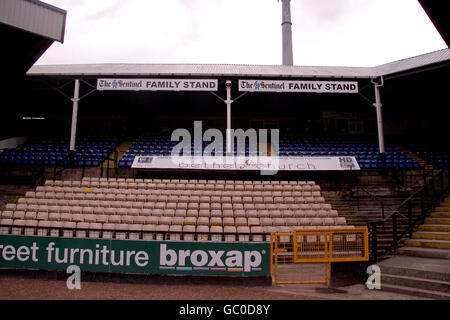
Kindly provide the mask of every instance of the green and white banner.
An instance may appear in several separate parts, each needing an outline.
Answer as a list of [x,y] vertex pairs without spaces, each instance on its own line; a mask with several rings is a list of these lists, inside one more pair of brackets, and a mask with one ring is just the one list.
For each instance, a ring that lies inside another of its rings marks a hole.
[[192,275],[252,276],[270,276],[270,245],[266,243],[238,243],[163,241],[140,241],[72,238],[39,237],[0,235],[0,268],[11,268],[57,270],[66,270],[69,265],[78,265],[82,271],[141,274],[169,274]]

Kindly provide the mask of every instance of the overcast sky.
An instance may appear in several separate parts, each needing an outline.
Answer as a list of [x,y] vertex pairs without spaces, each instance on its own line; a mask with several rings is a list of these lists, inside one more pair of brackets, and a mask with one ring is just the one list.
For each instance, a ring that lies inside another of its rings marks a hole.
[[[94,0],[43,0],[68,11],[64,44],[55,42],[36,64],[119,63],[160,63],[251,64],[276,65],[281,63],[281,3],[276,0]],[[446,45],[417,0],[291,0],[294,65],[343,66],[373,66],[445,48]]]

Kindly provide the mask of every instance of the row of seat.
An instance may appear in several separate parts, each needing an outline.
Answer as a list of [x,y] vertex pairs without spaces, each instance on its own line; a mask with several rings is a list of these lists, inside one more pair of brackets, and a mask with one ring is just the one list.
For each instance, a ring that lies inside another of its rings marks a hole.
[[300,209],[301,204],[319,205],[325,202],[325,198],[318,196],[311,197],[273,196],[257,196],[253,197],[249,196],[193,196],[142,195],[108,194],[57,193],[55,194],[43,193],[41,194],[37,193],[36,197],[24,198],[18,202],[19,204],[50,205],[61,205],[72,204],[77,201],[89,201],[84,203],[88,203],[93,206],[105,206],[103,202],[110,202],[107,206],[122,207],[120,206],[143,208],[152,208],[157,207],[166,208],[185,208],[222,209],[231,209],[230,205],[239,204],[247,205],[248,209],[254,208],[258,205],[265,204],[280,204],[293,205],[291,209]]
[[49,213],[62,214],[107,215],[111,216],[118,215],[143,216],[191,217],[257,217],[261,218],[268,217],[274,218],[283,217],[287,218],[292,217],[334,217],[338,216],[338,211],[331,209],[319,209],[315,210],[309,209],[283,209],[285,210],[276,209],[272,210],[268,209],[224,209],[226,210],[216,209],[211,210],[205,209],[166,209],[162,208],[144,209],[120,207],[121,208],[106,207],[57,206],[40,206],[31,206],[25,207],[21,206],[15,209],[7,208],[0,212],[0,216],[7,217],[12,217],[13,215],[40,214]]
[[[186,225],[144,224],[112,223],[89,223],[85,222],[36,220],[4,219],[0,219],[0,234],[5,234],[35,236],[69,237],[86,238],[120,239],[139,240],[158,240],[211,241],[241,242],[252,241],[256,242],[269,241],[269,234],[273,232],[280,232],[289,233],[297,229],[341,228],[341,226],[275,226],[271,225],[263,226],[222,226],[214,225],[210,226],[204,225]],[[288,242],[290,237],[280,237],[281,240]],[[312,242],[317,241],[314,238]]]
[[[273,212],[293,212],[297,211],[302,212],[309,212],[328,211],[333,212],[331,205],[326,203],[300,203],[294,204],[278,203],[274,204],[266,203],[260,203],[256,204],[248,203],[216,203],[181,202],[177,203],[173,202],[145,202],[117,201],[111,202],[107,201],[71,200],[57,200],[37,199],[28,199],[28,203],[8,204],[5,207],[5,211],[25,211],[48,212],[96,213],[108,212],[108,214],[119,214],[119,212],[128,212],[134,215],[155,215],[160,211],[176,213],[190,212],[194,214],[205,212],[212,215],[217,211],[220,215],[224,215],[231,211],[235,216],[241,211],[247,212],[256,211],[261,214],[266,211]],[[34,200],[38,203],[31,203],[30,200]],[[40,201],[44,202],[42,205]]]
[[141,224],[190,225],[198,225],[241,226],[250,226],[267,225],[282,226],[286,225],[291,226],[305,226],[314,225],[318,226],[329,225],[346,225],[346,219],[343,217],[330,217],[326,216],[320,217],[262,217],[224,217],[214,216],[210,217],[204,216],[144,216],[122,215],[108,215],[59,213],[29,212],[16,211],[11,214],[2,214],[1,219],[25,220],[48,221],[63,221],[99,223],[137,223]]
[[[237,192],[249,191],[262,192],[269,191],[311,192],[316,191],[320,191],[320,186],[316,185],[238,185],[214,183],[206,184],[197,184],[191,183],[187,184],[181,183],[127,183],[123,182],[119,183],[115,182],[82,182],[80,186],[51,186],[47,185],[38,187],[35,191],[42,192],[100,192],[129,193],[131,189],[133,193],[142,192],[149,194],[161,193],[159,191],[149,192],[146,190],[163,190],[180,191],[184,191],[189,190],[189,195],[193,192],[201,193],[201,191],[239,191]],[[67,188],[75,188],[71,190]]]

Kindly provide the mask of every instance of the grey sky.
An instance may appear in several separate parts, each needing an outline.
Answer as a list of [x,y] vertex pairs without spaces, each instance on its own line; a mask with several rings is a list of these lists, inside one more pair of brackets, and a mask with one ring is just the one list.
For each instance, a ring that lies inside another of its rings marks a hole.
[[[229,64],[281,64],[281,3],[274,0],[64,0],[43,0],[68,11],[64,44],[54,43],[36,64],[109,63],[206,63]],[[417,0],[291,0],[293,30],[294,65],[372,66],[445,48],[445,44]]]

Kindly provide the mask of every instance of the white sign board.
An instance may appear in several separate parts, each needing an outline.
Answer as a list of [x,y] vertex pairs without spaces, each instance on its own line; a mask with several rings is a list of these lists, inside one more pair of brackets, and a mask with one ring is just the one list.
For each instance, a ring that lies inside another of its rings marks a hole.
[[122,91],[126,90],[133,91],[217,91],[218,87],[218,79],[142,79],[120,79],[106,78],[104,79],[97,79],[97,90],[104,91],[104,90],[115,91]]
[[358,82],[354,81],[326,81],[280,80],[239,80],[239,91],[252,92],[288,92],[311,93],[358,93]]
[[131,168],[162,169],[176,169],[217,170],[264,170],[287,171],[331,171],[354,170],[361,170],[355,158],[356,157],[266,157],[191,157],[150,156],[136,156]]

